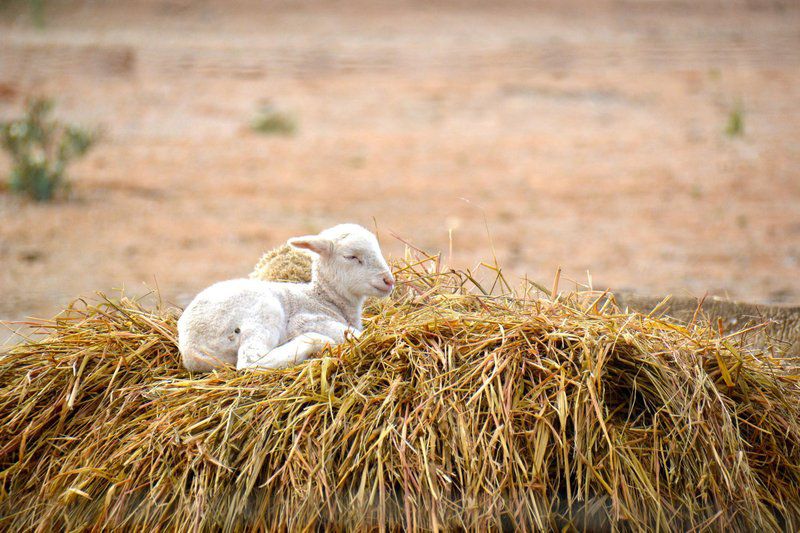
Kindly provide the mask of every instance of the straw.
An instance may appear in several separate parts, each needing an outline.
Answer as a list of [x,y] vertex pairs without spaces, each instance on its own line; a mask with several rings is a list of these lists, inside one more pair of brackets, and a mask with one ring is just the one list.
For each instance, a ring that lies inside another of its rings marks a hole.
[[174,313],[129,299],[79,302],[52,321],[36,322],[47,338],[15,347],[0,359],[0,528],[7,530],[97,529],[196,530],[492,529],[737,530],[797,530],[800,526],[800,377],[796,360],[771,358],[699,321],[690,327],[652,316],[620,311],[603,293],[541,295],[528,285],[512,293],[496,268],[484,284],[478,274],[448,270],[436,257],[408,256],[393,265],[399,286],[392,298],[368,305],[364,335],[291,369],[237,373],[233,368],[193,377],[180,368]]

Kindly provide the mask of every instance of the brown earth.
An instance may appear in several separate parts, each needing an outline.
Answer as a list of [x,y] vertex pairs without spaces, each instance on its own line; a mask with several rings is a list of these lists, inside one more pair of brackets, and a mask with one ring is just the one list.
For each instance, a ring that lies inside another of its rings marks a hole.
[[[103,141],[70,171],[75,185],[71,200],[38,206],[0,191],[0,320],[51,315],[76,296],[121,287],[139,294],[156,280],[166,298],[179,304],[213,281],[247,274],[262,252],[290,237],[349,220],[379,227],[387,253],[402,254],[403,245],[389,236],[391,231],[424,248],[449,253],[452,229],[453,264],[464,267],[492,257],[489,233],[498,259],[512,274],[526,273],[548,286],[558,265],[568,278],[586,282],[588,269],[595,287],[635,288],[643,293],[714,294],[759,302],[800,302],[800,4],[793,2],[377,2],[150,2],[45,2],[44,28],[34,27],[24,2],[0,3],[0,119],[19,115],[26,97],[43,93],[56,99],[60,118],[104,128]],[[267,102],[297,118],[298,132],[289,137],[259,135],[248,127],[259,106]],[[724,132],[731,113],[739,105],[744,113],[744,135],[732,137]],[[10,161],[0,155],[0,173],[7,174]]]

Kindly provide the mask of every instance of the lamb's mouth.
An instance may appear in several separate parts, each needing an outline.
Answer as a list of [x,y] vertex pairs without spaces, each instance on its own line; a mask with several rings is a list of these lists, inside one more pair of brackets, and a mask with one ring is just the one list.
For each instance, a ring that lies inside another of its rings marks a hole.
[[393,287],[385,288],[387,287],[379,287],[375,285],[370,285],[376,290],[383,295],[387,295],[391,292]]

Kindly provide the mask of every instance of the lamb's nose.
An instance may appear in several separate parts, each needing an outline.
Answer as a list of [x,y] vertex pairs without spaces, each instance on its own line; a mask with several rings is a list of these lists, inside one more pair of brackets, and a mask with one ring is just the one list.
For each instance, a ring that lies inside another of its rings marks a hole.
[[390,288],[393,286],[395,281],[391,273],[388,273],[383,276],[383,280],[386,286]]

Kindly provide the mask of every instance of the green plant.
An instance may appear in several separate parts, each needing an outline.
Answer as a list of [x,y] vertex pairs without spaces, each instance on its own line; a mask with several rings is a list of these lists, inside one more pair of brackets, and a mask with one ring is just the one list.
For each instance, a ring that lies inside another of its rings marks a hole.
[[44,0],[26,0],[22,2],[14,0],[0,0],[0,10],[9,9],[23,3],[27,5],[28,10],[31,22],[36,27],[40,29],[44,28],[45,24],[44,15]]
[[39,28],[43,28],[45,24],[44,17],[44,0],[28,0],[28,2],[32,20],[34,25]]
[[263,134],[292,135],[296,130],[296,121],[289,115],[279,111],[270,105],[265,105],[260,108],[252,122],[252,128],[256,131]]
[[731,137],[739,136],[744,133],[744,112],[741,104],[737,104],[729,113],[726,129],[726,134]]
[[12,191],[27,195],[38,201],[47,201],[52,199],[59,190],[67,189],[69,185],[65,173],[68,162],[85,154],[97,138],[95,134],[77,126],[64,124],[48,117],[53,107],[51,100],[41,98],[30,101],[27,106],[26,114],[21,118],[0,124],[0,141],[11,157],[12,163],[9,186]]

